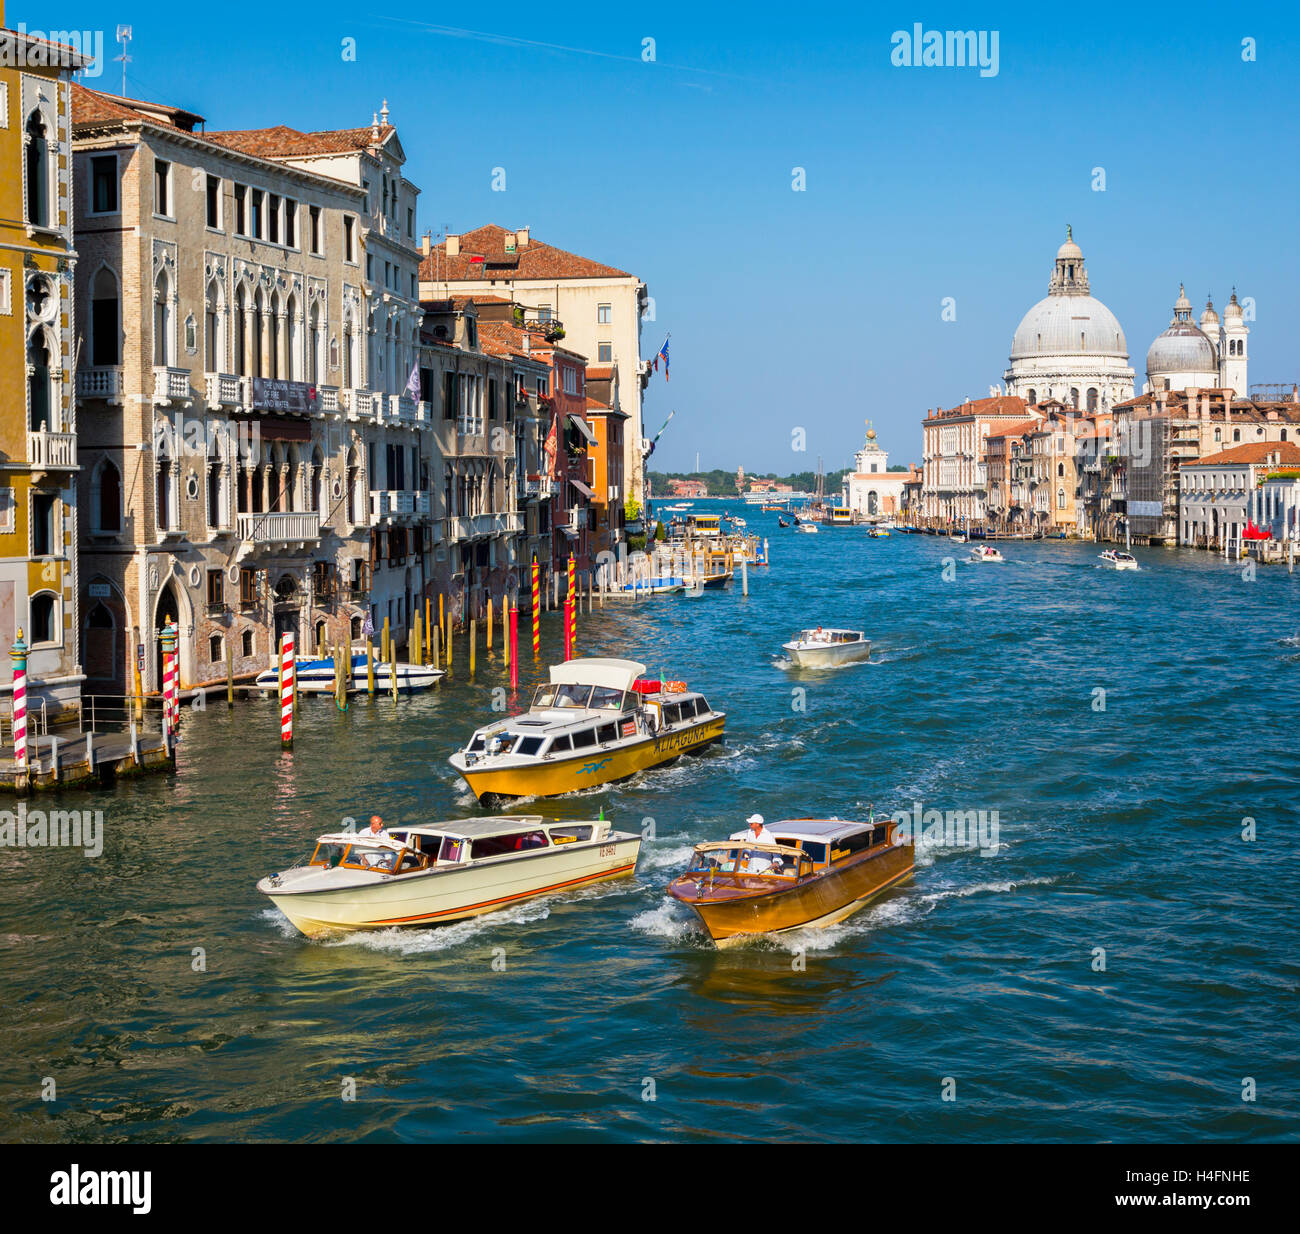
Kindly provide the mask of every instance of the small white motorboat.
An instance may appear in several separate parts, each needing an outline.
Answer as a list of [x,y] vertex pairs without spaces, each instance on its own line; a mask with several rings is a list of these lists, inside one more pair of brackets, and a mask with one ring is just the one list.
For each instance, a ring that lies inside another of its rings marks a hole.
[[522,901],[634,873],[642,835],[615,831],[602,819],[574,822],[531,815],[481,818],[396,828],[391,831],[321,834],[309,862],[262,878],[256,885],[303,935],[444,924],[492,912]]
[[[295,673],[299,694],[336,694],[335,660],[331,657],[296,656]],[[397,662],[397,686],[400,693],[409,693],[429,689],[445,675],[445,671],[422,665]],[[354,651],[351,657],[351,673],[347,688],[349,694],[365,691],[368,687],[366,654]],[[374,662],[375,687],[377,692],[390,692],[392,688],[392,666],[375,655]],[[272,694],[279,689],[279,668],[270,668],[259,674],[254,681],[255,688]]]
[[822,668],[869,659],[871,644],[861,631],[819,627],[800,631],[791,641],[783,644],[783,649],[794,666],[804,668]]
[[989,544],[973,546],[968,559],[973,562],[985,562],[1000,563],[1005,560],[1000,552]]
[[688,580],[681,576],[650,576],[648,577],[636,577],[622,584],[615,585],[605,593],[609,596],[636,599],[652,596],[677,593],[687,590]]
[[795,531],[803,533],[817,533],[819,529],[816,523],[800,520],[795,527]]
[[953,533],[950,538],[952,543],[964,543],[968,542],[968,537],[963,533]]
[[1106,550],[1099,554],[1099,559],[1106,567],[1118,570],[1130,570],[1137,571],[1140,567],[1132,554],[1122,550]]

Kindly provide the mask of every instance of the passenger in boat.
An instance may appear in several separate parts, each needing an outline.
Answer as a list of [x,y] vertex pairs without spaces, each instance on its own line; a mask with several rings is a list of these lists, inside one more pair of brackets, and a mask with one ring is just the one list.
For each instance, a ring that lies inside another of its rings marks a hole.
[[392,842],[392,837],[384,827],[382,817],[376,814],[371,816],[367,830],[361,833],[363,838]]

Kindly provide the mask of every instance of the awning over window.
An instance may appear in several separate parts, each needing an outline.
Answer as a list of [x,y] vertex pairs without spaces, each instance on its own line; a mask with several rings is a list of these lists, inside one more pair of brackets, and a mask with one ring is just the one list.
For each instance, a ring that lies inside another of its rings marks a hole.
[[597,438],[583,418],[571,413],[567,416],[569,421],[579,431],[589,444],[595,445],[598,444]]
[[594,500],[596,495],[592,489],[583,482],[579,480],[571,478],[569,482],[581,493],[590,500]]

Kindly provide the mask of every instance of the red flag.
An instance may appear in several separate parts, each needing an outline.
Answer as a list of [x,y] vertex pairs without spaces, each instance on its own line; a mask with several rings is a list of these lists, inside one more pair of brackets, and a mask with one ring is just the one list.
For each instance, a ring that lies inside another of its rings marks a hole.
[[558,412],[553,420],[544,445],[544,452],[547,474],[553,478],[557,478],[558,472],[556,467],[558,442]]

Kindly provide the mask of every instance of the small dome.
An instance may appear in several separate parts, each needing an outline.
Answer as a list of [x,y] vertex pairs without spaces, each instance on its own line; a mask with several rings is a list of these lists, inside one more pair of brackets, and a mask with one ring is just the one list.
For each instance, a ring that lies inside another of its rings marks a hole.
[[1201,315],[1200,322],[1202,330],[1208,333],[1207,326],[1217,326],[1219,323],[1219,317],[1213,306],[1212,296],[1207,299],[1206,305]]
[[1147,376],[1194,373],[1216,374],[1218,367],[1213,344],[1206,334],[1189,321],[1175,321],[1152,343],[1147,355]]
[[1083,256],[1081,249],[1072,239],[1072,227],[1067,225],[1067,240],[1058,248],[1057,260],[1070,260],[1081,261]]
[[1176,316],[1180,312],[1190,315],[1193,306],[1188,298],[1186,297],[1184,285],[1180,284],[1179,296],[1174,307]]
[[1225,308],[1224,321],[1235,321],[1239,323],[1243,320],[1243,312],[1238,300],[1234,289],[1229,302]]

